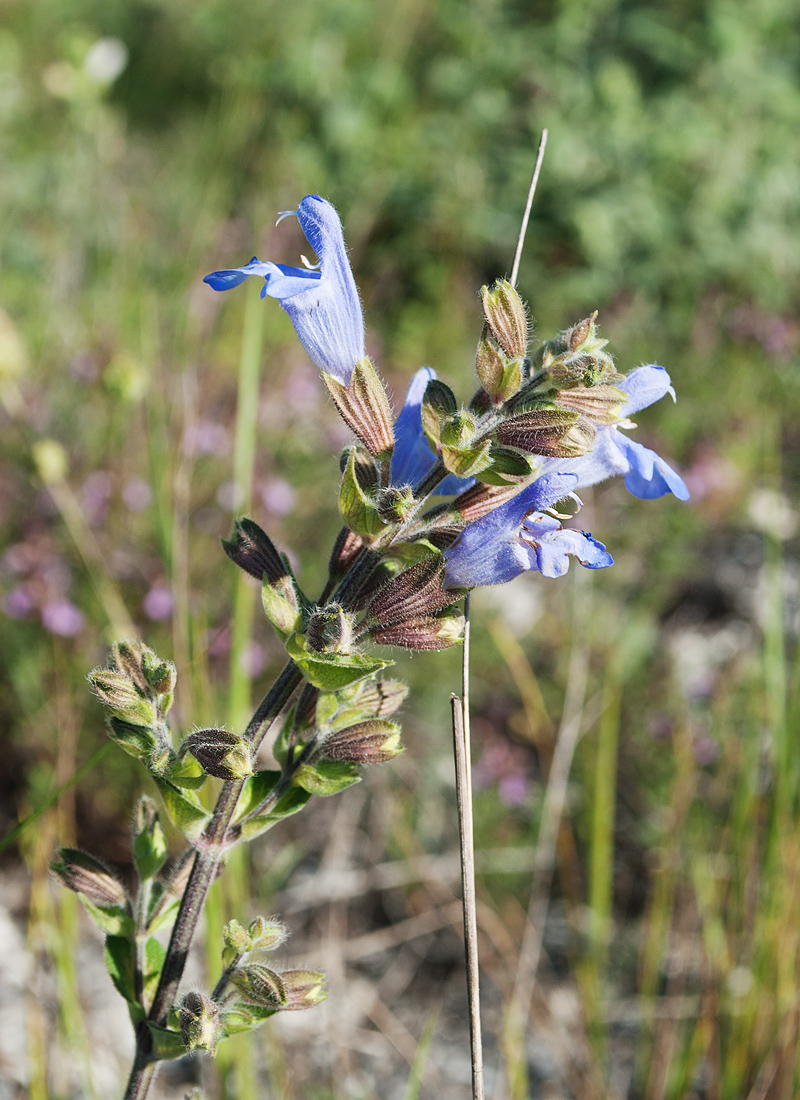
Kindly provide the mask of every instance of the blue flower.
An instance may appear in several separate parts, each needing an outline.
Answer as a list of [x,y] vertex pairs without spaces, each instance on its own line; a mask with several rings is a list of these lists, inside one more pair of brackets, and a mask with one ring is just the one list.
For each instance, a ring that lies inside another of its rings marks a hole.
[[[572,473],[577,477],[577,488],[586,487],[616,475],[624,475],[625,486],[633,495],[645,499],[654,499],[671,492],[680,500],[688,500],[689,492],[681,477],[656,453],[631,439],[617,426],[599,428],[594,446],[588,454],[576,459],[556,459],[545,462],[540,469],[541,474]],[[668,393],[675,397],[668,373],[661,366],[647,365],[634,370],[617,385],[628,397],[621,410],[621,416],[626,417],[648,406]]]
[[317,366],[345,385],[349,384],[353,368],[365,356],[363,316],[357,289],[349,263],[340,220],[332,205],[317,195],[307,195],[294,212],[309,243],[319,257],[319,271],[260,261],[255,257],[247,264],[238,268],[213,272],[203,280],[216,290],[223,291],[237,286],[252,274],[266,279],[260,295],[276,298],[288,314],[300,340]]
[[536,570],[551,578],[562,576],[569,569],[569,556],[573,556],[585,567],[595,569],[613,565],[613,559],[606,549],[589,534],[563,528],[558,520],[543,512],[576,488],[578,478],[573,474],[560,473],[539,478],[502,506],[468,526],[445,552],[445,588],[474,587],[505,583],[526,570]]
[[[418,484],[435,466],[437,459],[429,444],[422,427],[421,406],[428,383],[437,377],[435,371],[430,368],[422,368],[416,372],[410,383],[405,402],[395,424],[395,446],[391,462],[391,484],[395,486]],[[435,491],[439,495],[454,495],[467,489],[474,483],[474,479],[461,479],[451,474],[442,481]]]

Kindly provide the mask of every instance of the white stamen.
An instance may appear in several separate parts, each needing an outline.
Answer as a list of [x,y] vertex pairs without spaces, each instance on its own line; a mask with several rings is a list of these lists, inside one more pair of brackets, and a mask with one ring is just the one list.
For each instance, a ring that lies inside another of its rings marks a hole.
[[301,261],[304,267],[310,270],[315,271],[320,269],[321,263],[319,262],[315,263],[311,263],[305,255],[301,253]]
[[288,216],[297,216],[297,210],[289,210],[287,211],[280,212],[275,224],[276,226],[280,224],[282,220]]

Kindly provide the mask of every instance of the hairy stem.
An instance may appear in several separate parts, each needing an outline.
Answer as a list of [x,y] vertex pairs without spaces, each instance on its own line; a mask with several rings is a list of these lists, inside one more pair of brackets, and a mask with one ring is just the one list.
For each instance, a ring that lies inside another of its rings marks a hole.
[[156,1071],[156,1064],[141,1059],[138,1048],[140,1032],[147,1031],[146,1025],[142,1023],[137,1034],[137,1052],[126,1089],[123,1100],[143,1100],[148,1092]]
[[[244,785],[244,779],[224,783],[209,823],[198,845],[191,873],[176,917],[158,987],[147,1020],[163,1026],[176,995],[184,970],[188,953],[209,888],[216,877],[225,846],[226,836]],[[285,668],[256,711],[247,729],[256,751],[270,725],[278,716],[300,682],[302,676],[291,661]],[[152,1036],[145,1020],[137,1030],[135,1059],[124,1100],[144,1100],[152,1083],[155,1067],[152,1061]]]

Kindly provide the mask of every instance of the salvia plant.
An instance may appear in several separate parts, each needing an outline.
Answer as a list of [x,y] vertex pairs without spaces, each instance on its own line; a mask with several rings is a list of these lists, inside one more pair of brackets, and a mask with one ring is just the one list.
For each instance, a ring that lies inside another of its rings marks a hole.
[[[566,573],[571,556],[589,570],[614,564],[606,546],[567,520],[580,504],[576,491],[618,474],[637,497],[689,496],[682,480],[659,456],[631,438],[632,414],[673,391],[666,370],[652,364],[619,374],[592,317],[532,349],[527,310],[511,281],[501,280],[480,290],[484,322],[476,353],[477,391],[464,406],[429,367],[416,372],[396,420],[383,381],[365,351],[362,311],[336,210],[318,195],[307,195],[293,212],[319,262],[302,268],[253,259],[242,267],[214,272],[204,280],[218,292],[234,288],[252,275],[265,281],[260,295],[278,299],[355,439],[342,453],[339,504],[343,527],[331,551],[328,582],[317,599],[306,595],[285,556],[253,520],[241,517],[223,548],[233,563],[260,583],[264,612],[286,649],[286,665],[243,730],[201,729],[177,738],[168,723],[176,679],[175,666],[139,642],[118,641],[106,666],[90,673],[91,687],[109,711],[108,736],[139,761],[158,787],[164,812],[189,845],[182,856],[169,862],[158,806],[142,796],[133,815],[133,858],[138,883],[132,895],[109,867],[82,851],[63,848],[52,868],[63,884],[75,892],[105,935],[108,972],[129,1008],[137,1046],[125,1100],[141,1100],[148,1092],[158,1063],[196,1050],[211,1053],[232,1034],[255,1029],[276,1013],[312,1008],[326,997],[324,974],[314,970],[282,970],[267,961],[287,935],[278,919],[233,920],[224,928],[219,977],[211,990],[179,993],[184,967],[209,888],[230,851],[301,810],[314,796],[331,796],[360,781],[362,767],[389,761],[403,750],[394,715],[406,697],[406,685],[382,675],[392,663],[384,647],[436,651],[459,644],[465,631],[461,600],[475,587],[504,583],[531,569],[553,579]],[[255,762],[267,736],[279,768],[259,771]],[[211,811],[198,794],[211,776],[223,782]]]

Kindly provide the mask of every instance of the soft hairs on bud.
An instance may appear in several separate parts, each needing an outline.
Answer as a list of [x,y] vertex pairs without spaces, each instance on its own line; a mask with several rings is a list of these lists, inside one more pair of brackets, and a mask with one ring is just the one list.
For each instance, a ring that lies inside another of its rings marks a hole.
[[246,517],[235,521],[233,534],[229,540],[222,540],[223,548],[228,557],[244,571],[259,580],[265,579],[271,584],[276,584],[288,575],[286,567],[277,550],[269,537],[258,524]]
[[266,281],[260,295],[276,298],[288,314],[297,334],[313,361],[323,371],[348,387],[354,367],[365,355],[363,317],[357,289],[349,263],[340,220],[333,206],[319,195],[310,194],[303,199],[296,211],[284,212],[296,215],[307,240],[319,258],[319,271],[260,261],[255,257],[243,267],[212,272],[203,279],[215,290],[224,291],[237,286],[251,275],[261,276]]

